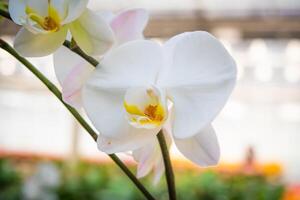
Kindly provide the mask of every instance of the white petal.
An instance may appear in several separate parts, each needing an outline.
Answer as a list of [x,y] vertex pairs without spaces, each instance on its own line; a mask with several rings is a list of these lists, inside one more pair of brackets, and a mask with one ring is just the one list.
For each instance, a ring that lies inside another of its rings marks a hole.
[[86,10],[79,18],[79,19],[75,21],[70,24],[70,30],[75,40],[80,48],[86,53],[92,55],[99,55],[104,53],[110,48],[111,48],[114,43],[114,35],[112,30],[108,24],[98,15],[90,10]]
[[110,11],[106,11],[100,10],[102,11],[98,11],[96,14],[100,16],[107,24],[110,24],[111,22],[115,17],[114,13]]
[[155,82],[158,70],[162,65],[162,55],[161,46],[154,42],[150,41],[143,40],[139,40],[126,43],[114,49],[105,55],[102,60],[100,64],[96,69],[93,77],[89,80],[89,85],[97,87],[99,86],[105,88],[122,88],[126,89],[132,87],[145,87],[153,85]]
[[47,16],[48,14],[48,0],[25,0],[26,4],[26,6],[27,6],[33,10],[37,13],[42,16]]
[[15,40],[14,41],[14,46],[18,52],[22,55],[26,57],[37,57],[44,56],[48,55],[52,53],[62,45],[65,39],[67,32],[67,28],[63,27],[57,32],[46,34],[34,34],[28,31],[24,28],[21,29],[16,36]]
[[114,31],[115,34],[119,44],[132,40],[140,39],[143,38],[143,32],[145,27],[146,27],[149,17],[149,16],[146,10],[142,9],[131,9],[133,10],[128,10],[121,13],[116,16],[111,22],[111,26]]
[[64,20],[67,16],[69,10],[68,5],[69,7],[69,1],[67,0],[51,0],[50,3],[51,1],[50,5],[58,12],[60,19],[60,20]]
[[64,24],[69,23],[75,20],[81,16],[86,9],[87,7],[88,0],[69,0],[68,3],[68,11],[67,16],[63,21],[62,23]]
[[159,129],[153,129],[149,130],[145,129],[137,129],[133,127],[128,124],[124,124],[123,135],[117,138],[112,138],[101,135],[98,137],[97,142],[99,150],[104,152],[108,154],[123,152],[129,151],[133,151],[146,145],[150,142],[156,139],[156,135],[159,131]]
[[205,32],[192,32],[178,35],[167,42],[165,46],[166,66],[160,75],[158,85],[167,88],[168,95],[174,103],[175,115],[173,130],[174,136],[181,139],[195,135],[211,122],[223,107],[234,87],[236,78],[236,67],[235,62],[219,41],[209,34]]
[[11,17],[15,23],[21,25],[24,21],[26,16],[25,9],[25,1],[23,0],[9,0],[9,12]]
[[125,122],[128,123],[126,117],[126,112],[123,106],[123,99],[125,94],[125,90],[121,89],[116,89],[104,88],[100,86],[95,86],[89,82],[93,81],[98,82],[96,75],[99,67],[98,67],[91,76],[87,83],[83,89],[83,95],[82,93],[83,101],[83,105],[86,112],[89,118],[92,122],[98,131],[104,136],[114,138],[120,137],[121,135],[126,134],[123,130]]
[[220,151],[219,146],[215,132],[212,126],[210,124],[209,126],[205,128],[194,136],[189,138],[183,139],[174,139],[174,141],[179,151],[186,157],[193,162],[203,167],[208,166],[216,165],[219,161],[220,155]]
[[97,140],[97,142],[99,150],[104,152],[108,154],[123,152],[129,151],[133,151],[146,145],[150,143],[156,139],[156,135],[159,131],[159,129],[150,129],[152,130],[144,129],[137,129],[131,126],[126,122],[124,121],[123,127],[119,130],[122,131],[122,135],[118,137],[107,137],[101,134],[99,136]]

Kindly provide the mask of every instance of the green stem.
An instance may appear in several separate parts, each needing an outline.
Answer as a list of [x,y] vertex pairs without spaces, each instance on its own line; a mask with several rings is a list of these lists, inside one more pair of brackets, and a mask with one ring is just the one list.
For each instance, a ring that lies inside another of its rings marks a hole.
[[5,10],[1,8],[0,9],[0,15],[10,20],[12,20],[12,18],[11,18],[9,13]]
[[[97,134],[83,118],[75,109],[64,102],[62,98],[62,95],[58,88],[48,79],[34,66],[26,59],[18,54],[10,45],[1,39],[0,40],[0,48],[1,48],[9,53],[13,56],[19,61],[37,77],[61,102],[70,112],[85,129],[91,136],[96,142],[97,138]],[[132,181],[136,186],[144,195],[148,200],[155,200],[155,199],[147,190],[143,185],[134,175],[124,164],[115,154],[110,154],[109,156],[119,167]]]
[[100,63],[97,60],[90,56],[89,56],[82,51],[77,45],[74,46],[73,47],[71,42],[66,40],[67,41],[64,41],[63,45],[68,48],[72,51],[77,54],[83,58],[93,66],[95,67]]
[[176,200],[176,192],[174,174],[173,169],[171,163],[168,147],[164,136],[162,130],[157,134],[157,139],[158,139],[161,150],[165,168],[166,179],[168,188],[169,196],[169,200]]

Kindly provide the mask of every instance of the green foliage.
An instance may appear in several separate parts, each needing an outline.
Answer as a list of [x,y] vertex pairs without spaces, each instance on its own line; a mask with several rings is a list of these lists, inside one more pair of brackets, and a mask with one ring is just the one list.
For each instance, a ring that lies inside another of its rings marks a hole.
[[144,199],[135,188],[119,170],[109,165],[90,165],[81,163],[69,174],[67,169],[64,170],[62,183],[57,192],[60,198],[60,199],[69,200],[85,199],[94,200],[125,199]]
[[[266,178],[262,176],[250,176],[239,174],[241,175],[233,175],[219,174],[215,172],[211,171],[206,171],[200,175],[186,176],[181,177],[184,179],[190,179],[186,181],[177,181],[177,183],[180,199],[184,199],[189,190],[189,199],[221,200],[278,200],[282,198],[284,190],[284,186],[277,182],[272,183],[268,182]],[[193,180],[190,178],[193,177]]]
[[21,179],[19,174],[14,168],[12,164],[8,160],[0,159],[0,200],[13,200],[20,199],[21,195]]
[[[270,182],[263,176],[249,176],[241,174],[231,175],[218,173],[213,171],[206,171],[201,173],[191,170],[182,171],[176,171],[176,183],[178,199],[199,200],[280,200],[284,192],[284,186],[277,181]],[[60,185],[52,191],[61,199],[66,200],[78,200],[82,199],[95,200],[109,200],[113,199],[136,200],[144,199],[142,195],[121,171],[116,167],[109,164],[93,164],[81,163],[71,169],[60,163],[56,163],[61,172],[61,178]],[[0,200],[19,199],[21,193],[20,186],[20,177],[8,160],[0,160]],[[160,200],[167,200],[168,198],[164,177],[158,185],[154,186],[152,183],[151,176],[142,179],[143,184]]]

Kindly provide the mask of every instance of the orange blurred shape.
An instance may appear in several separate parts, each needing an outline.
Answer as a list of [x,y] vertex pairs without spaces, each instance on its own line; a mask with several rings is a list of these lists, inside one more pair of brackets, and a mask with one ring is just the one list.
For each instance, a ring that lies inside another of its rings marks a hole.
[[283,200],[300,200],[300,185],[296,185],[288,187],[285,193]]
[[280,165],[277,163],[266,163],[268,164],[261,165],[261,169],[260,169],[263,175],[267,176],[268,177],[280,176],[281,175],[283,170],[281,165]]

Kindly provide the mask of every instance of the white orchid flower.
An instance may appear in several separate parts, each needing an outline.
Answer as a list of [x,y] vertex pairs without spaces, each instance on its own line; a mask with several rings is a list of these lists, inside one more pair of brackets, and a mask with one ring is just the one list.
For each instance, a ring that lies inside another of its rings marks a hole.
[[101,54],[111,47],[114,41],[113,33],[103,18],[86,8],[88,0],[9,0],[9,13],[14,22],[23,26],[17,35],[14,42],[14,46],[18,52],[24,56],[33,57],[45,56],[51,54],[61,46],[66,38],[68,30],[71,32],[72,36],[80,48],[86,53],[92,55]]
[[[202,166],[214,165],[218,162],[220,154],[217,138],[211,124],[213,120],[223,107],[234,87],[236,78],[236,67],[235,62],[220,42],[207,32],[197,32],[183,33],[172,38],[162,46],[152,41],[140,40],[126,43],[116,48],[105,55],[100,64],[94,71],[87,81],[82,94],[84,108],[93,124],[100,133],[97,143],[100,150],[109,154],[113,153],[138,150],[154,143],[156,139],[156,134],[163,128],[168,125],[167,119],[171,117],[172,128],[171,133],[175,144],[180,152],[193,162]],[[167,102],[173,103],[174,114],[170,115]]]
[[[82,103],[81,96],[81,89],[86,80],[94,69],[95,67],[86,62],[85,60],[62,45],[54,54],[53,59],[55,72],[59,82],[62,87],[63,100],[70,105],[77,108],[81,108]],[[116,15],[110,12],[99,12],[96,14],[106,21],[110,28],[113,33],[114,41],[112,48],[116,47],[123,43],[131,40],[142,39],[143,37],[143,32],[146,25],[149,17],[147,12],[143,9],[130,9],[122,12]]]

